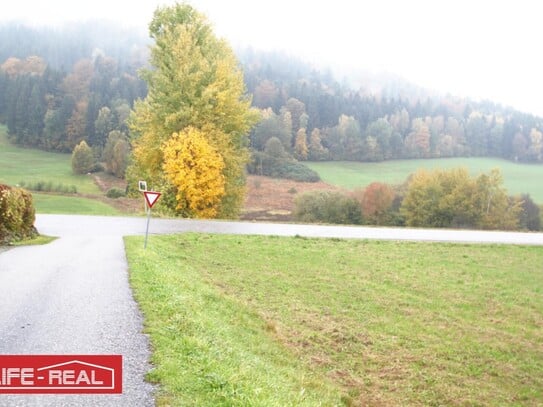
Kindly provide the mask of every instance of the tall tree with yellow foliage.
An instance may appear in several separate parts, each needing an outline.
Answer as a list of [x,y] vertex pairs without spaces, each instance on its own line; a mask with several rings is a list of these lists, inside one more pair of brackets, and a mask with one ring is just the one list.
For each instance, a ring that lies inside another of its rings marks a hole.
[[143,71],[142,75],[148,85],[148,96],[135,104],[130,120],[130,126],[133,148],[133,163],[128,172],[129,182],[138,179],[146,179],[149,185],[176,196],[176,200],[164,199],[171,209],[185,216],[187,212],[182,208],[192,208],[193,204],[189,200],[191,195],[179,190],[180,183],[174,183],[164,170],[174,164],[166,162],[165,151],[172,147],[170,140],[175,139],[180,143],[179,136],[196,135],[208,144],[211,150],[219,155],[224,165],[221,171],[224,181],[224,192],[218,201],[213,204],[214,210],[206,211],[206,216],[228,218],[237,217],[243,201],[245,180],[245,165],[248,160],[248,133],[260,116],[250,108],[250,99],[246,94],[242,73],[233,52],[226,42],[217,38],[205,17],[187,4],[177,4],[173,6],[158,8],[150,25],[150,34],[155,43],[151,50],[150,62],[153,68]]
[[212,218],[217,216],[217,207],[225,193],[224,161],[221,156],[208,142],[203,132],[193,127],[189,127],[179,133],[174,133],[172,137],[164,143],[161,149],[164,157],[163,167],[166,177],[177,189],[176,197],[177,203],[176,209],[186,216],[193,216],[199,218]]

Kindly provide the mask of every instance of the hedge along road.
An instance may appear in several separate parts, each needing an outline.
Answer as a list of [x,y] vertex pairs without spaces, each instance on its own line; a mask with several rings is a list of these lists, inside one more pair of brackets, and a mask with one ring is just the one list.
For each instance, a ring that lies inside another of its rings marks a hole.
[[[46,246],[19,247],[0,254],[0,354],[122,354],[124,359],[123,395],[68,396],[50,395],[0,396],[0,405],[37,405],[150,406],[154,404],[153,387],[145,382],[144,375],[149,369],[149,344],[142,332],[142,318],[130,291],[122,237],[126,235],[144,235],[146,219],[142,218],[59,215],[37,215],[36,226],[42,234],[61,237]],[[543,245],[543,233],[489,232],[481,231],[305,225],[240,222],[151,219],[150,234],[189,232],[347,238],[397,240]]]

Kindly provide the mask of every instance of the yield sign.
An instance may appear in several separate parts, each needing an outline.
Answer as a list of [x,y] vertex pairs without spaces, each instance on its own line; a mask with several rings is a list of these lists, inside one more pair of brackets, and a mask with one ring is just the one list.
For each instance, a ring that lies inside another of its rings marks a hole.
[[153,208],[152,207],[156,202],[161,195],[161,193],[157,192],[148,191],[144,191],[144,196],[149,208]]

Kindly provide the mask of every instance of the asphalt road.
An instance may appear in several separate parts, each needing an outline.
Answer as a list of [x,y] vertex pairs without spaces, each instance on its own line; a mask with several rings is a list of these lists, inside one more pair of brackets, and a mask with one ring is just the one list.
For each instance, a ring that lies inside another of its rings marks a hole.
[[[38,215],[36,225],[41,234],[61,237],[49,245],[16,248],[0,254],[0,354],[123,354],[123,395],[66,396],[50,395],[0,396],[0,406],[150,406],[154,404],[153,387],[144,381],[144,375],[150,369],[148,340],[142,333],[142,318],[129,287],[122,236],[144,234],[146,218],[101,217],[62,215]],[[150,233],[199,232],[237,234],[264,234],[268,235],[426,241],[543,245],[543,233],[526,233],[387,228],[349,227],[214,221],[151,219]]]

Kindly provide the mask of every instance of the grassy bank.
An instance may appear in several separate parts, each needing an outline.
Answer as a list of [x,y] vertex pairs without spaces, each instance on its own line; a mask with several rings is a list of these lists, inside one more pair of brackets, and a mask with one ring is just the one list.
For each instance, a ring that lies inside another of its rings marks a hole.
[[187,234],[175,236],[151,236],[147,251],[143,251],[141,237],[126,238],[132,285],[145,317],[146,330],[150,335],[154,351],[153,363],[157,366],[149,378],[162,384],[158,405],[259,405],[263,406],[360,404],[365,405],[506,405],[513,404],[536,405],[543,403],[543,279],[543,249],[537,247],[348,241],[319,239],[224,236]]
[[304,163],[319,174],[320,178],[328,183],[350,189],[361,188],[375,181],[396,184],[404,182],[407,176],[421,168],[433,169],[438,168],[444,168],[467,167],[474,176],[482,172],[488,172],[494,168],[500,168],[504,177],[504,184],[510,194],[529,193],[536,202],[543,203],[543,185],[540,181],[543,177],[543,165],[529,164],[520,164],[500,159],[488,158],[449,158],[445,159],[409,160],[399,160],[374,163],[346,162],[310,162]]

